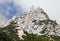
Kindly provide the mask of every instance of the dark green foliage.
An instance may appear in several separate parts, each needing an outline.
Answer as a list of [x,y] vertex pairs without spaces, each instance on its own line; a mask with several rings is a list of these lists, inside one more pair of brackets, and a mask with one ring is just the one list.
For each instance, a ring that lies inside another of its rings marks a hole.
[[19,17],[22,19],[24,17]]
[[8,35],[4,33],[2,28],[0,28],[0,41],[11,41],[11,40],[8,36]]
[[[25,31],[23,32],[27,35],[22,37],[24,38],[24,40],[20,40],[20,39],[16,33],[17,33],[17,30],[15,29],[16,25],[16,22],[12,21],[14,22],[12,22],[7,26],[3,28],[0,28],[0,41],[52,41],[54,40],[50,40],[50,38],[45,35],[38,35],[31,33],[33,34],[29,34]],[[57,25],[56,21],[46,20],[35,22],[38,20],[35,20],[31,22],[39,23],[37,24],[41,25],[42,23],[42,22],[47,25],[50,21],[51,23],[52,24],[54,25],[53,27],[56,28],[54,27],[55,25]],[[51,35],[51,38],[57,41],[60,41],[60,37],[56,36],[52,37]],[[47,28],[43,28],[43,32],[42,30],[41,33],[45,33],[44,30],[45,32]],[[41,23],[41,24],[40,24],[40,23]]]
[[56,21],[55,21],[48,19],[46,20],[39,20],[37,23],[37,20],[33,20],[32,22],[34,22],[36,24],[42,25],[42,23],[47,24],[45,25],[49,24],[50,21],[50,24],[56,24],[57,25]]
[[50,40],[50,38],[44,35],[39,35],[33,34],[29,34],[26,32],[24,33],[27,35],[22,37],[25,39],[20,41],[52,41],[54,40]]
[[33,20],[32,22],[36,23],[37,20]]
[[[14,21],[9,24],[9,25],[3,28],[1,28],[1,30],[0,30],[0,34],[2,34],[2,36],[1,37],[3,37],[2,39],[4,38],[5,39],[7,38],[8,40],[5,41],[20,41],[20,40],[17,34],[17,30],[15,28],[16,27],[16,23]],[[3,40],[0,40],[3,41]],[[3,36],[4,36],[4,37]],[[9,38],[9,39],[8,38]]]
[[[52,41],[54,40],[50,40],[50,38],[44,35],[39,35],[33,34],[29,34],[26,32],[25,31],[26,36],[23,36],[24,40],[17,40],[19,39],[16,40],[17,36],[16,36],[15,40],[14,37],[12,37],[8,35],[7,35],[3,32],[1,33],[0,34],[0,41],[48,41]],[[56,41],[60,41],[60,37],[58,36],[53,36],[55,37],[52,36],[50,37]]]
[[[38,23],[40,25],[46,24],[45,25],[42,29],[44,29],[39,33],[43,33],[43,35],[46,31],[47,32],[46,35],[48,35],[49,31],[47,29],[48,27],[47,26],[48,24],[53,25],[54,32],[56,33],[56,32],[55,28],[56,30],[55,26],[59,24],[55,23],[57,22],[49,19],[47,20],[39,20]],[[49,27],[50,30],[53,28]]]
[[38,23],[40,25],[42,25],[42,23],[47,24],[45,25],[49,24],[50,21],[50,24],[54,24],[53,23],[57,25],[56,21],[51,20],[47,19],[49,20],[39,20]]
[[[51,41],[55,40],[56,41],[60,41],[60,37],[58,36],[51,36],[49,37],[45,35],[39,35],[33,34],[29,34],[26,32],[24,33],[27,35],[22,37],[25,39],[20,41]],[[51,39],[53,40],[50,40]]]
[[43,29],[40,33],[44,34],[47,30],[47,28]]
[[34,25],[37,25],[37,20],[33,20],[32,22],[36,24]]
[[50,36],[56,41],[60,41],[60,36]]

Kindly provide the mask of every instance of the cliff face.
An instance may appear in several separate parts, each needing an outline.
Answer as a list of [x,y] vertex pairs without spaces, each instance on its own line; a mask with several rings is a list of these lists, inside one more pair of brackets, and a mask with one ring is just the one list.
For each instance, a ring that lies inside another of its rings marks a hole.
[[0,15],[0,27],[1,27],[6,24],[7,20],[5,16],[1,14]]
[[22,37],[22,35],[25,35],[24,32],[25,31],[30,34],[33,33],[33,34],[42,35],[55,35],[60,36],[60,28],[59,24],[56,23],[56,21],[51,20],[48,16],[44,11],[44,10],[39,7],[37,8],[32,7],[29,9],[32,9],[28,12],[23,13],[23,15],[19,17],[15,17],[15,16],[10,20],[17,22],[17,24],[15,25],[19,26],[15,28],[18,29],[18,37],[19,35],[20,39],[24,39]]

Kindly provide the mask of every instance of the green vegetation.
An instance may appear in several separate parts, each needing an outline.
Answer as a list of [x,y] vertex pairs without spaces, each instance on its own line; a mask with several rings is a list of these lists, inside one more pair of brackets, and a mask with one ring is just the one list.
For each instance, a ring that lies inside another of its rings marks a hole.
[[20,41],[20,40],[17,34],[16,35],[17,31],[15,28],[16,26],[15,25],[16,23],[14,21],[12,22],[7,26],[3,28],[0,28],[0,41]]
[[47,24],[51,23],[49,24],[56,24],[57,25],[56,21],[55,21],[48,19],[46,20],[39,20],[40,21],[36,22],[38,20],[33,20],[32,22],[34,22],[36,24],[42,25],[43,23],[47,25]]
[[60,41],[60,37],[58,36],[50,36],[56,41]]
[[49,24],[50,21],[50,24],[54,24],[53,23],[57,25],[56,21],[51,20],[47,19],[49,20],[39,20],[38,23],[40,25],[42,25],[42,23],[47,24],[45,25]]
[[[17,30],[15,29],[15,27],[18,27],[16,26],[16,22],[13,21],[13,22],[11,22],[9,25],[3,28],[0,28],[0,41],[53,41],[54,39],[55,41],[60,41],[60,37],[59,36],[50,36],[50,37],[46,36],[46,35],[37,35],[32,33],[32,34],[29,34],[27,32],[24,31],[25,34],[26,34],[26,36],[23,36],[24,40],[20,40],[20,38],[18,37],[18,35],[17,35]],[[44,23],[47,22],[48,23],[47,20],[43,21]],[[33,22],[36,22],[37,20],[34,20]],[[53,21],[51,21],[52,23]],[[45,31],[44,29],[43,31]],[[41,20],[40,23],[41,23]],[[49,20],[50,21],[50,20]],[[39,22],[38,23],[39,23]],[[46,28],[45,29],[46,29]]]
[[[48,35],[49,31],[48,29],[47,31],[48,27],[47,28],[48,24],[50,25],[49,29],[51,30],[53,27],[54,30],[53,31],[55,34],[55,36],[57,32],[55,31],[59,29],[55,29],[57,28],[54,26],[58,25],[56,21],[51,20],[47,19],[49,20],[40,20],[38,21],[38,25],[41,25],[45,24],[45,26],[41,29],[43,29],[40,33]],[[52,27],[51,29],[51,25],[53,25]],[[45,33],[46,32],[48,33]]]
[[33,20],[32,22],[36,23],[37,20]]
[[54,41],[52,40],[54,39],[50,40],[50,38],[44,35],[40,35],[32,34],[24,33],[27,35],[22,37],[25,39],[20,41],[52,41]]

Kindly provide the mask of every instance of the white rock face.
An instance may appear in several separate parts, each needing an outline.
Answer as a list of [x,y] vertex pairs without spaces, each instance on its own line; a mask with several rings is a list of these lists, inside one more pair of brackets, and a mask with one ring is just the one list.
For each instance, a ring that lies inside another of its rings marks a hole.
[[[39,6],[38,8],[34,8],[34,7],[30,8],[31,9],[30,12],[26,12],[21,17],[15,17],[11,19],[14,20],[15,22],[17,22],[17,25],[18,27],[15,28],[18,29],[18,35],[20,37],[20,39],[24,39],[21,37],[26,34],[24,34],[24,31],[27,31],[30,35],[32,32],[33,34],[37,34],[37,35],[45,35],[48,34],[48,35],[57,35],[60,36],[60,26],[58,24],[56,25],[56,22],[49,19],[48,15],[44,11],[43,9],[40,8]],[[40,25],[38,24],[39,22],[38,21],[40,20],[40,21],[42,21],[42,23],[40,22],[42,25]],[[44,30],[45,32],[44,34],[41,33],[41,31],[43,31]],[[45,22],[43,20],[45,20]],[[35,22],[37,22],[35,23]],[[44,29],[46,29],[44,30]],[[48,21],[47,20],[48,20]],[[34,22],[33,22],[34,21]],[[47,21],[47,22],[46,21]],[[49,21],[49,22],[48,22]],[[46,22],[46,23],[45,23]],[[48,22],[48,23],[47,22]],[[45,30],[46,30],[46,31]]]
[[6,23],[8,21],[4,15],[0,14],[0,27],[3,27]]
[[[23,30],[27,31],[28,33],[34,33],[34,34],[42,35],[39,33],[42,29],[43,26],[39,26],[39,25],[34,25],[34,23],[32,22],[33,20],[46,20],[50,18],[47,16],[47,14],[44,12],[44,10],[38,7],[38,8],[31,7],[30,9],[31,9],[30,12],[26,12],[21,17],[17,17],[15,18],[15,22],[17,22],[17,24],[19,27],[15,28],[18,29],[18,34],[21,39],[24,39],[22,38],[22,35],[25,35]],[[37,30],[34,30],[34,29],[37,29]],[[35,27],[33,28],[33,27]],[[22,32],[22,33],[21,32]],[[21,34],[21,35],[20,35]]]

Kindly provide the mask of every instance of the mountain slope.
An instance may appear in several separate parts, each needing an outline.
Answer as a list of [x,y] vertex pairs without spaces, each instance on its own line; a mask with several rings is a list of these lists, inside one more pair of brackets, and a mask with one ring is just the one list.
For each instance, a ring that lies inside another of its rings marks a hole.
[[2,27],[5,23],[6,25],[7,20],[8,21],[4,15],[0,14],[0,27]]
[[21,36],[25,35],[25,36],[27,35],[23,32],[25,31],[30,34],[33,34],[31,33],[39,35],[44,35],[48,36],[51,35],[56,36],[60,36],[60,26],[56,21],[55,19],[55,21],[50,19],[48,15],[44,12],[44,10],[39,7],[37,8],[32,7],[29,9],[32,9],[28,12],[24,12],[22,16],[18,17],[15,17],[15,16],[9,21],[11,22],[12,21],[16,22],[16,26],[18,27],[16,27],[18,34],[17,32],[18,38],[19,36],[21,40],[22,39],[24,38]]
[[60,28],[59,30],[60,26],[56,23],[56,21],[51,20],[48,16],[44,11],[44,10],[39,7],[37,8],[31,7],[30,10],[31,8],[30,12],[27,12],[23,13],[23,15],[19,17],[14,17],[11,19],[17,23],[16,25],[19,26],[15,28],[18,29],[18,36],[22,39],[23,39],[22,37],[24,34],[25,36],[24,31],[27,31],[27,33],[31,34],[31,33],[39,35],[55,35],[60,36],[60,31],[59,33]]

